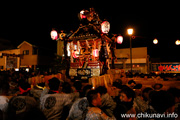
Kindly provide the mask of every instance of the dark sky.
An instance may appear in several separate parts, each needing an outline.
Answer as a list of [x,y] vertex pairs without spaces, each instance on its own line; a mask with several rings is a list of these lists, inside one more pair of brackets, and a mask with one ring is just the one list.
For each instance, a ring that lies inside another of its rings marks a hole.
[[[152,57],[160,57],[162,61],[169,61],[180,62],[179,52],[180,50],[180,46],[175,46],[175,41],[180,38],[180,26],[179,15],[176,10],[170,9],[171,3],[166,3],[158,4],[152,1],[143,3],[134,3],[126,2],[112,0],[107,2],[106,1],[102,2],[100,1],[93,0],[89,1],[63,1],[55,2],[51,1],[45,2],[31,2],[27,1],[22,3],[22,2],[7,3],[1,4],[0,15],[0,39],[6,39],[12,41],[15,45],[19,45],[22,41],[26,40],[35,43],[54,48],[56,47],[56,41],[52,41],[50,37],[50,31],[54,28],[60,31],[62,29],[69,33],[70,29],[75,30],[78,28],[80,22],[77,15],[83,9],[87,9],[93,6],[99,15],[101,20],[106,19],[111,23],[111,29],[110,33],[120,34],[124,36],[124,40],[123,44],[116,46],[119,48],[125,48],[129,47],[129,39],[126,33],[126,29],[129,27],[133,27],[135,32],[134,35],[138,37],[132,41],[133,47],[148,46],[148,54]],[[153,38],[157,38],[159,40],[159,44],[157,45],[152,44]]]

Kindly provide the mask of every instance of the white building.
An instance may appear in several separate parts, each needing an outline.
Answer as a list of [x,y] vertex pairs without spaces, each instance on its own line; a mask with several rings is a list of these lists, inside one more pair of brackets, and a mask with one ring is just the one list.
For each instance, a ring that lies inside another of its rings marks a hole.
[[[141,47],[137,48],[132,48],[132,68],[133,72],[144,73],[148,73],[149,71],[149,57],[147,53],[147,47]],[[126,72],[131,69],[130,62],[130,49],[128,48],[124,48],[126,49],[115,49],[115,54],[117,58],[117,60],[115,60],[115,67],[120,69],[124,69]]]

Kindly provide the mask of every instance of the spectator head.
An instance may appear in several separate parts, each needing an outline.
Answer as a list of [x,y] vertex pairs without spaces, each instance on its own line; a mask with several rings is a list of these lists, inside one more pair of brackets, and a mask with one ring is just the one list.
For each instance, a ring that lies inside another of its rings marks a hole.
[[146,87],[142,92],[142,96],[145,101],[148,101],[149,99],[149,95],[151,91],[152,91],[154,90],[150,87]]
[[53,78],[49,80],[49,86],[50,90],[55,90],[56,92],[59,88],[60,82],[58,78],[54,77]]
[[132,90],[136,84],[137,83],[133,80],[131,80],[128,82],[128,85]]
[[170,88],[169,87],[168,92],[174,96],[175,98],[175,103],[179,103],[180,101],[180,89],[176,88]]
[[97,90],[90,90],[87,95],[87,99],[89,103],[89,104],[91,107],[94,106],[101,106],[102,102],[101,103],[101,99],[102,101],[100,93],[97,92]]
[[72,89],[70,83],[66,82],[64,82],[62,86],[62,92],[67,93],[71,93],[72,91]]
[[155,83],[157,84],[153,85],[154,90],[157,91],[162,90],[160,89],[164,86],[163,85],[159,83]]
[[121,102],[132,102],[133,101],[135,96],[135,92],[130,88],[129,87],[125,87],[121,90],[120,94],[120,98]]
[[119,82],[113,82],[113,86],[119,89],[123,88],[122,87],[122,83],[121,85]]
[[81,91],[82,87],[82,85],[81,81],[77,80],[76,80],[73,85],[77,91]]
[[87,96],[87,93],[92,89],[92,85],[87,85],[83,87],[83,89],[81,97],[83,97]]
[[133,89],[135,92],[136,96],[141,96],[142,94],[142,89],[141,91],[142,87],[142,84],[136,84]]
[[117,82],[122,85],[122,80],[120,79],[116,79],[115,82]]
[[[150,93],[150,105],[154,108],[156,112],[161,113],[167,112],[168,109],[173,108],[173,107],[175,103],[174,97],[166,91],[160,90],[162,91],[154,91]],[[174,110],[170,111],[171,112]]]
[[95,89],[102,95],[107,93],[107,91],[106,87],[102,86],[100,86]]
[[22,94],[28,92],[31,88],[31,87],[29,83],[24,81],[20,81],[19,84],[19,89],[21,93],[19,94]]

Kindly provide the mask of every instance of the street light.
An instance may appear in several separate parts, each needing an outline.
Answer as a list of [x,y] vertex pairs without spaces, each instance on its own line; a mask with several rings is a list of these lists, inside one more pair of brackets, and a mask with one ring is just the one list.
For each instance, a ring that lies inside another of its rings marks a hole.
[[128,34],[130,37],[130,60],[131,72],[132,74],[132,38],[133,30],[134,29],[131,28],[127,29]]
[[128,35],[132,35],[133,34],[133,30],[134,29],[130,28],[127,30],[128,34]]

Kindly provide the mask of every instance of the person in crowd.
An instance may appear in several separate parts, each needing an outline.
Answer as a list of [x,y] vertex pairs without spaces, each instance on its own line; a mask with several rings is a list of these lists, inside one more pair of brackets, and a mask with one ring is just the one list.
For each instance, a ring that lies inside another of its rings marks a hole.
[[30,93],[31,92],[32,93],[35,99],[39,102],[40,100],[41,95],[43,91],[46,87],[45,88],[45,83],[40,83],[36,85],[31,89]]
[[54,77],[55,78],[50,79],[49,82],[49,86],[50,90],[49,90],[48,94],[45,95],[41,97],[40,102],[40,108],[48,120],[65,119],[63,113],[63,111],[65,107],[69,107],[70,108],[72,104],[72,98],[71,94],[65,94],[70,91],[68,89],[67,91],[64,87],[62,91],[65,93],[59,93],[60,82],[59,79]]
[[20,93],[16,96],[11,98],[8,105],[7,114],[7,119],[9,120],[14,119],[19,120],[23,120],[27,112],[34,108],[38,107],[38,105],[36,101],[32,95],[31,93],[30,95],[30,84],[28,84],[28,83],[24,81],[20,81],[19,85],[19,89]]
[[[148,89],[146,90],[150,90],[147,88],[146,87],[143,91],[142,93],[141,89],[142,87],[142,85],[139,85],[137,84],[134,88],[136,94],[136,98],[135,96],[133,107],[135,108],[136,112],[137,113],[141,113],[145,112],[148,108],[148,104],[147,100],[144,100],[143,95],[142,95],[144,91],[145,92],[144,90]],[[146,95],[146,97],[149,97],[147,95]],[[149,98],[147,98],[145,98],[147,99]],[[146,94],[148,93],[145,93]]]
[[130,87],[132,89],[135,87],[136,83],[134,80],[132,80],[128,81],[128,85],[127,83],[128,87]]
[[[133,102],[135,97],[135,92],[130,88],[126,86],[127,87],[122,88],[121,92],[120,93],[119,99],[121,100],[117,101],[117,105],[114,111],[114,116],[115,116],[117,120],[122,119],[123,119],[121,115],[124,114],[136,114],[136,112],[133,106]],[[131,118],[130,119],[134,120],[137,118]]]
[[138,96],[142,96],[142,84],[139,83],[135,85],[133,89],[135,92],[135,96],[137,97]]
[[100,93],[97,92],[97,90],[92,90],[90,91],[89,91],[87,95],[87,99],[89,103],[89,107],[85,117],[85,120],[116,120],[116,118],[107,116],[107,115],[98,107],[102,105]]
[[122,84],[123,83],[121,79],[116,79],[115,82],[118,82],[121,86]]
[[107,93],[107,89],[103,86],[99,86],[99,87],[95,89],[100,93],[102,101],[102,105],[100,107],[103,111],[104,113],[105,111],[105,114],[111,117],[113,117],[113,110],[114,110],[116,106],[116,101],[115,103],[111,96]]
[[162,84],[158,83],[155,84],[151,87],[153,87],[155,91],[160,91],[163,86]]
[[122,87],[122,84],[118,82],[113,82],[113,83],[112,87],[108,87],[107,89],[109,94],[111,95],[109,96],[112,96],[114,100],[118,99],[119,93]]
[[[71,84],[68,82],[64,82],[62,85],[62,90],[61,94],[67,94],[71,95],[71,99],[72,101],[71,100],[72,103],[78,99],[79,97],[79,92],[73,92],[73,90]],[[69,113],[70,107],[71,106],[64,106],[63,111],[62,115],[63,113],[63,118],[61,119],[66,119]]]
[[149,95],[152,90],[153,92],[153,88],[149,87],[145,87],[147,88],[144,88],[142,92],[142,96],[143,100],[147,103],[149,102]]
[[74,89],[75,88],[74,92],[78,93],[79,95],[79,97],[82,93],[82,82],[78,80],[76,80],[73,84]]
[[23,119],[24,120],[47,120],[46,117],[40,109],[36,107],[37,108],[33,108],[28,111],[25,115]]
[[173,113],[174,111],[175,100],[173,96],[171,95],[173,94],[171,94],[166,91],[160,90],[162,91],[152,91],[149,96],[150,98],[150,102],[149,104],[150,106],[148,110],[149,113],[158,113],[162,114],[165,113]]
[[175,100],[175,108],[174,112],[178,114],[179,116],[178,117],[180,120],[180,89],[176,88],[172,88],[172,87],[168,89],[167,92],[168,92],[172,95],[174,96]]
[[6,112],[8,107],[9,99],[10,99],[14,96],[10,96],[8,93],[9,91],[9,87],[10,87],[8,83],[9,82],[5,82],[1,84],[0,91],[0,106],[1,116],[4,120],[6,117]]
[[88,106],[89,108],[89,104],[87,100],[87,96],[86,98],[88,92],[92,89],[92,85],[88,85],[84,86],[84,87],[82,91],[83,94],[81,94],[80,98],[74,102],[69,112],[68,119],[69,120],[82,120],[84,117],[85,119],[85,117],[87,110]]

